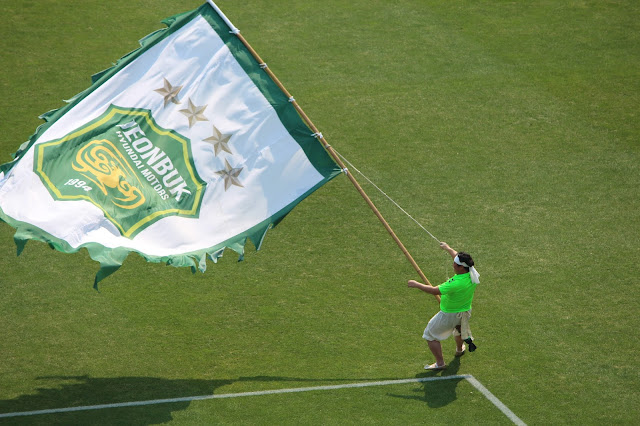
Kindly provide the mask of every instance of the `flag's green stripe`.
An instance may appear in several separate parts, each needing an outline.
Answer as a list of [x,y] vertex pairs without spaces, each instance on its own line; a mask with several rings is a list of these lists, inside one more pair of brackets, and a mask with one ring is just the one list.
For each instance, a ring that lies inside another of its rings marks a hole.
[[341,172],[337,165],[326,152],[319,142],[312,135],[313,131],[307,126],[287,97],[259,64],[236,35],[231,33],[230,29],[221,17],[208,4],[204,4],[198,9],[200,13],[209,23],[230,50],[236,60],[270,103],[287,129],[289,133],[301,147],[318,172],[323,175],[325,179],[329,180]]

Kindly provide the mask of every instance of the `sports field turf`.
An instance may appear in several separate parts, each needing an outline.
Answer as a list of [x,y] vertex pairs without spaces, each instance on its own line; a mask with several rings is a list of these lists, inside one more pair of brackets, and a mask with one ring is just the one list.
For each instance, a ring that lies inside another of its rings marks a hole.
[[[95,292],[91,286],[98,267],[85,252],[62,254],[34,241],[16,258],[12,227],[0,223],[0,414],[126,402],[470,374],[526,424],[637,424],[640,420],[638,246],[640,223],[640,6],[637,1],[385,1],[221,0],[217,3],[264,59],[331,144],[438,238],[473,254],[482,281],[474,301],[472,327],[479,349],[455,361],[453,340],[444,342],[448,371],[427,374],[421,367],[432,359],[420,333],[438,307],[433,297],[406,287],[406,280],[418,277],[345,176],[336,178],[304,201],[267,236],[261,251],[248,253],[243,263],[231,252],[204,274],[145,262],[135,254]],[[41,122],[37,117],[89,86],[90,76],[137,47],[137,40],[161,27],[160,19],[200,6],[196,0],[110,1],[2,0],[0,10],[0,163],[5,163]],[[0,419],[0,424],[153,424],[172,421],[177,424],[508,424],[512,421],[466,379],[455,379],[125,407]],[[434,285],[451,276],[451,260],[429,236],[371,187],[362,183]]]

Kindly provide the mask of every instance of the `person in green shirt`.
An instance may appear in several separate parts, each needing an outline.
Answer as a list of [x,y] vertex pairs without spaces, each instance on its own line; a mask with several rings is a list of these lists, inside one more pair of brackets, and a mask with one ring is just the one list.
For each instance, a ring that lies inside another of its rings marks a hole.
[[[423,338],[428,341],[429,348],[436,359],[435,363],[424,367],[428,370],[441,370],[447,367],[443,358],[441,342],[453,334],[456,342],[456,357],[462,356],[466,350],[462,334],[470,337],[465,341],[472,342],[468,322],[471,312],[474,293],[479,281],[479,275],[474,266],[474,262],[470,254],[463,252],[457,252],[442,241],[439,246],[451,255],[454,260],[453,265],[455,276],[437,287],[423,284],[414,280],[408,280],[408,287],[417,288],[427,293],[440,296],[440,311],[432,317],[424,331]],[[471,351],[476,347],[470,343]]]

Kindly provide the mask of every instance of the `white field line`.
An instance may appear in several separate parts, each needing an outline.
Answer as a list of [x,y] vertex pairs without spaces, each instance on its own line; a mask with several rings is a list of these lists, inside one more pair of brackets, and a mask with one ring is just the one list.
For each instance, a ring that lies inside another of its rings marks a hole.
[[515,424],[521,426],[526,426],[526,424],[520,419],[505,405],[486,388],[476,379],[472,375],[468,375],[464,377],[479,391],[490,401],[504,414]]
[[104,409],[129,407],[162,404],[214,399],[231,398],[303,392],[379,386],[447,380],[460,379],[466,379],[504,414],[517,425],[526,425],[520,419],[478,381],[471,375],[452,375],[454,376],[419,378],[345,384],[270,390],[237,393],[219,394],[152,400],[105,404],[73,407],[40,410],[0,414],[0,418],[40,415]]

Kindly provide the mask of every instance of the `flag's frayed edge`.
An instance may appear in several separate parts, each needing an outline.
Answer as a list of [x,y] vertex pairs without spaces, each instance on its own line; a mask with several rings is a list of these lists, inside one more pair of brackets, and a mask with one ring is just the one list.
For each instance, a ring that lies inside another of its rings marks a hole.
[[[14,238],[18,256],[23,250],[28,240],[44,241],[53,249],[66,253],[74,253],[86,247],[91,259],[100,263],[100,268],[94,279],[94,288],[98,290],[98,283],[119,269],[129,253],[136,252],[148,262],[163,263],[177,267],[190,267],[194,274],[197,270],[205,272],[207,258],[215,263],[222,257],[225,249],[231,249],[239,255],[238,262],[244,259],[246,242],[250,240],[257,251],[260,249],[268,230],[276,226],[300,201],[341,172],[337,168],[311,189],[276,214],[250,229],[232,238],[213,247],[183,254],[162,256],[154,256],[124,247],[109,248],[97,243],[88,243],[74,248],[66,242],[33,225],[9,218],[0,207],[0,219],[17,229]],[[9,177],[9,172],[36,141],[43,132],[59,118],[126,64],[136,58],[139,53],[171,31],[185,24],[202,11],[202,7],[198,9],[172,16],[161,21],[167,27],[155,31],[139,40],[140,47],[128,53],[115,62],[113,66],[91,76],[92,84],[88,88],[66,101],[67,105],[47,112],[39,116],[44,121],[29,138],[11,157],[15,158],[10,162],[0,165],[0,181]],[[203,7],[208,7],[207,3]]]
[[222,257],[225,249],[230,249],[238,254],[238,261],[243,261],[247,241],[251,241],[256,251],[260,250],[267,232],[277,224],[287,213],[283,213],[276,221],[272,218],[228,240],[213,247],[192,252],[175,255],[155,256],[143,253],[139,251],[123,247],[109,248],[97,243],[90,243],[74,248],[65,241],[55,237],[47,232],[28,223],[16,221],[9,217],[0,209],[0,219],[15,228],[14,240],[18,256],[22,253],[29,239],[46,243],[53,249],[66,253],[74,253],[86,248],[91,259],[100,263],[100,268],[94,279],[94,289],[98,289],[98,283],[119,269],[131,251],[137,253],[147,261],[155,263],[162,263],[176,267],[190,267],[193,274],[197,271],[205,272],[207,258],[217,264],[218,259]]
[[[289,212],[297,205],[299,201],[294,201],[275,215],[247,230],[213,247],[176,255],[154,256],[135,250],[123,247],[109,248],[97,243],[88,243],[74,248],[66,242],[29,223],[17,221],[9,217],[0,209],[0,220],[7,223],[16,229],[14,236],[18,256],[22,253],[29,239],[47,243],[51,248],[66,253],[75,253],[83,248],[87,249],[91,259],[100,263],[100,268],[94,279],[94,288],[98,290],[98,283],[119,269],[129,253],[136,252],[148,262],[162,263],[176,267],[190,267],[193,273],[206,271],[206,260],[208,259],[216,263],[223,255],[225,249],[230,249],[238,254],[238,261],[244,260],[246,241],[251,241],[256,251],[260,250],[268,231],[280,223]],[[302,197],[303,198],[313,192],[325,182],[321,182],[306,192]]]

